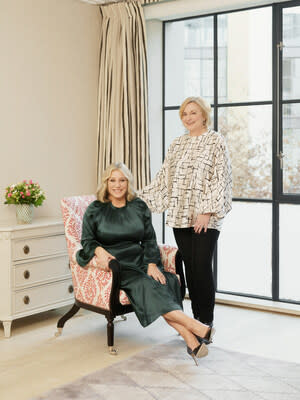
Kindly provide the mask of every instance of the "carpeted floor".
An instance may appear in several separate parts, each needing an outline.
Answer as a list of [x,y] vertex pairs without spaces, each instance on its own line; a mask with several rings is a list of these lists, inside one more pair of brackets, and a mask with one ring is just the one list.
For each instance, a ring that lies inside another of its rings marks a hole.
[[221,400],[300,400],[300,364],[278,361],[240,353],[223,350],[213,345],[209,345],[209,355],[199,360],[199,367],[195,366],[194,361],[185,351],[184,342],[178,338],[170,342],[152,347],[134,356],[82,378],[72,383],[53,390],[32,400],[136,400],[149,400],[153,399],[162,400],[200,400],[204,399]]

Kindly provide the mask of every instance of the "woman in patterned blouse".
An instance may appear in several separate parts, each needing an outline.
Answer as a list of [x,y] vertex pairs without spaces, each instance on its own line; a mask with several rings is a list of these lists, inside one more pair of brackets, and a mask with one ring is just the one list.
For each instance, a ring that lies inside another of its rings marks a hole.
[[214,314],[215,296],[215,289],[212,268],[213,253],[218,239],[223,219],[231,209],[231,168],[225,140],[223,136],[209,128],[211,107],[204,100],[198,97],[189,97],[182,104],[179,111],[180,118],[188,133],[175,139],[170,146],[163,164],[155,179],[139,193],[140,197],[145,200],[151,210],[158,213],[168,210],[166,224],[173,228],[175,238],[185,264],[186,279],[194,317],[204,323],[212,326]]

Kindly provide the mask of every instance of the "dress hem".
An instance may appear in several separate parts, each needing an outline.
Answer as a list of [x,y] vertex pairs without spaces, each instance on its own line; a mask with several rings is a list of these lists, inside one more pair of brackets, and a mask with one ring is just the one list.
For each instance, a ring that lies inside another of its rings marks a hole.
[[156,315],[152,318],[151,317],[151,321],[145,323],[145,324],[141,322],[136,313],[137,318],[142,326],[144,328],[148,326],[158,319],[161,316],[169,312],[178,310],[183,311],[183,308],[179,306],[175,308],[173,306],[172,309],[169,309],[161,313]]

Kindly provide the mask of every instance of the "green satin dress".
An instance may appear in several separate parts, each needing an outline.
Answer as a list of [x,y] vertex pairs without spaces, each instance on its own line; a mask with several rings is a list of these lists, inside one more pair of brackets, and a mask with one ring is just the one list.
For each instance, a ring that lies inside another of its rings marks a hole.
[[[83,220],[81,244],[83,248],[77,252],[76,258],[79,265],[85,266],[95,254],[95,248],[100,246],[116,257],[121,266],[121,288],[125,291],[142,326],[146,327],[163,314],[175,310],[182,310],[182,305],[179,282],[176,275],[163,271],[160,255],[156,240],[156,236],[151,221],[151,214],[145,202],[138,198],[136,198],[120,208],[115,207],[110,203],[102,203],[96,200],[87,207]],[[147,275],[148,263],[155,263],[164,273],[167,283],[164,285]]]

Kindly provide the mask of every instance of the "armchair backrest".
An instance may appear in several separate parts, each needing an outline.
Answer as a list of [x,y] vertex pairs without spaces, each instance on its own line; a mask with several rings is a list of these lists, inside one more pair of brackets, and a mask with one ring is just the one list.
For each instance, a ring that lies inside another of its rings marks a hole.
[[[86,304],[92,305],[109,311],[111,307],[110,300],[110,296],[112,285],[112,273],[108,272],[96,267],[96,256],[94,256],[87,266],[89,268],[82,268],[76,263],[75,254],[81,247],[80,243],[81,239],[83,217],[88,205],[96,199],[96,195],[81,195],[83,196],[66,197],[61,200],[61,207],[65,229],[65,236],[66,238],[74,289],[74,293],[76,300]],[[121,304],[130,304],[128,298],[122,290],[120,292],[120,300]]]
[[75,253],[80,247],[81,234],[82,230],[82,224],[83,216],[89,204],[97,199],[95,195],[83,195],[81,196],[66,197],[61,200],[61,207],[64,225],[68,251],[70,260],[72,260]]

